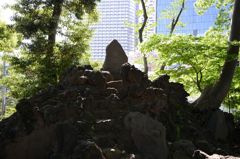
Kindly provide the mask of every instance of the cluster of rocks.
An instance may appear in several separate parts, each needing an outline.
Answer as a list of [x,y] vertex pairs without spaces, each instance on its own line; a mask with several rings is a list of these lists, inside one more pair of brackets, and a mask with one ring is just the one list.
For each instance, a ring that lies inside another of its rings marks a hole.
[[[150,81],[145,74],[127,62],[125,58],[122,60],[117,61],[119,67],[113,69],[108,65],[114,65],[114,61],[105,63],[102,71],[94,71],[91,66],[74,66],[66,71],[62,76],[57,86],[52,86],[28,99],[24,99],[20,100],[16,107],[17,112],[10,117],[0,122],[0,158],[3,159],[193,159],[238,159],[227,155],[240,156],[240,141],[239,143],[240,132],[233,120],[232,115],[225,113],[220,110],[209,110],[201,111],[191,107],[187,101],[188,94],[184,89],[182,84],[169,81],[170,77],[166,75],[161,76],[153,81]],[[125,56],[124,52],[119,46],[115,40],[108,47],[107,52],[109,52],[107,57],[111,59],[112,45],[118,48],[118,54]]]

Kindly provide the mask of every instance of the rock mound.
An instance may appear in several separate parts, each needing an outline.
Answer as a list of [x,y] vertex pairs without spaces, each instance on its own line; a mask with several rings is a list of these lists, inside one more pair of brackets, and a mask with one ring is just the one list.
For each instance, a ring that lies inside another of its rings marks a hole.
[[[239,155],[239,131],[229,114],[219,113],[218,110],[203,112],[196,110],[188,105],[187,98],[188,94],[184,89],[183,85],[169,81],[170,77],[166,75],[160,77],[153,81],[151,81],[139,70],[132,65],[125,63],[121,68],[120,72],[121,78],[113,81],[112,74],[106,71],[95,71],[89,66],[75,66],[67,70],[63,75],[58,85],[49,87],[30,98],[20,100],[16,107],[18,111],[10,117],[0,122],[0,158],[3,159],[169,159],[208,158],[215,153],[222,155],[222,157],[229,155]],[[214,135],[220,136],[216,131],[219,131],[220,126],[210,126],[219,118],[225,121],[225,128],[228,127],[227,136],[225,134],[215,139]],[[203,155],[197,152],[193,155],[197,149],[206,150],[209,155]]]

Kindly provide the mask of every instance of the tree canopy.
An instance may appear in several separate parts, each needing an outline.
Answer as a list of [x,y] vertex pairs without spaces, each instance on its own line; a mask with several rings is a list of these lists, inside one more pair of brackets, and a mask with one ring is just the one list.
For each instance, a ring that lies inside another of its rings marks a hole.
[[[230,100],[239,98],[239,84],[237,83],[230,84],[237,81],[233,78],[238,76],[239,68],[236,66],[239,60],[240,22],[240,17],[238,13],[240,5],[238,0],[236,0],[233,8],[231,28],[229,34],[225,31],[229,29],[230,24],[227,19],[229,19],[228,14],[224,15],[224,16],[220,14],[215,24],[215,28],[202,37],[186,36],[181,35],[181,36],[176,35],[172,37],[158,35],[150,40],[150,42],[143,45],[143,49],[150,49],[146,51],[158,50],[161,55],[161,58],[167,62],[170,68],[169,72],[174,72],[175,78],[182,82],[192,91],[196,90],[202,93],[201,95],[192,105],[200,109],[218,109],[225,98],[225,103]],[[200,0],[195,3],[201,9],[205,10],[215,3],[220,7],[224,6],[232,7],[232,1],[202,1]],[[190,83],[192,82],[195,86],[195,88]],[[229,35],[229,42],[227,39]]]
[[[198,37],[190,35],[170,35],[172,36],[157,34],[159,35],[155,35],[141,47],[147,52],[155,51],[154,50],[158,52],[158,57],[155,62],[158,63],[158,67],[156,69],[157,73],[166,73],[170,74],[173,79],[184,84],[188,90],[192,93],[201,92],[204,87],[209,84],[214,82],[221,69],[224,59],[227,48],[227,36],[215,31],[210,31],[204,36],[200,36]],[[164,70],[160,71],[160,66],[164,61],[168,67]]]
[[21,34],[23,38],[18,54],[9,54],[8,58],[11,64],[10,73],[7,83],[13,93],[14,97],[18,98],[28,96],[39,89],[52,84],[56,84],[60,75],[66,68],[72,65],[81,63],[81,60],[88,58],[89,43],[92,33],[89,27],[91,24],[97,20],[97,16],[95,8],[98,0],[39,0],[20,0],[12,7],[16,13],[13,18],[15,24],[13,25],[17,32]]
[[9,52],[13,51],[13,49],[17,46],[18,42],[18,38],[19,36],[14,30],[11,26],[9,26],[4,23],[0,21],[0,52]]
[[[220,32],[217,30],[210,30],[203,36],[181,35],[162,35],[160,34],[152,36],[149,40],[142,45],[142,49],[146,52],[157,51],[157,57],[154,62],[158,65],[155,69],[155,73],[158,75],[165,74],[169,74],[172,80],[182,83],[190,94],[194,95],[198,94],[202,92],[204,88],[212,84],[217,80],[220,73],[226,56],[226,52],[228,47],[227,33]],[[232,107],[234,102],[235,108],[240,107],[240,103],[237,101],[240,101],[239,91],[240,87],[239,83],[240,69],[237,67],[235,74],[232,85],[230,89],[230,93],[225,100],[225,104]],[[160,70],[161,65],[164,61],[167,66],[165,70]]]

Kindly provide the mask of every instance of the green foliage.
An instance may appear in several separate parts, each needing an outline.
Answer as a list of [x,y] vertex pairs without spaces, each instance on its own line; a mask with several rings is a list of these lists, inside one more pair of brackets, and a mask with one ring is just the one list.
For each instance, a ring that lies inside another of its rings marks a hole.
[[[7,101],[6,105],[7,104],[5,108],[5,113],[0,115],[0,121],[3,119],[7,118],[12,115],[12,114],[16,112],[15,105],[16,107],[17,101],[17,100],[13,98],[9,97],[7,97]],[[2,98],[0,98],[0,102],[2,106]],[[1,110],[0,111],[2,114]]]
[[[139,35],[139,29],[141,28],[143,19],[143,9],[141,3],[141,1],[139,0],[134,0],[134,1],[139,7],[137,11],[136,10],[136,15],[138,19],[140,19],[139,23],[134,23],[127,21],[125,23],[126,26],[134,29],[135,33],[135,36],[138,37]],[[149,20],[148,20],[144,29],[143,36],[144,39],[150,38],[149,37],[148,31],[152,30],[155,26],[156,28],[157,23],[149,23]],[[155,10],[154,7],[148,6],[146,9],[147,14],[148,18],[153,14],[155,14]],[[147,5],[149,1],[150,0],[144,0],[145,4],[146,7]]]
[[230,12],[231,9],[228,7],[224,7],[220,9],[218,15],[216,19],[214,28],[215,28],[221,31],[226,31],[224,30],[228,31],[230,28],[231,23]]
[[230,27],[231,18],[231,14],[233,9],[233,4],[234,0],[197,0],[195,3],[195,9],[198,14],[204,14],[210,7],[214,6],[219,10],[218,15],[215,22],[214,28],[219,30],[222,31],[229,31]]
[[239,123],[240,121],[240,108],[238,107],[237,111],[234,112],[234,116],[235,118],[234,119],[236,123]]
[[70,1],[66,0],[20,0],[12,7],[16,13],[13,18],[15,22],[14,27],[19,34],[20,32],[23,37],[18,53],[9,54],[7,58],[11,66],[9,69],[10,76],[4,79],[5,83],[11,91],[11,95],[17,99],[30,96],[38,90],[47,86],[56,84],[63,71],[71,65],[83,63],[89,63],[89,41],[93,32],[88,27],[97,20],[97,14],[95,9],[97,0],[74,0]]
[[[170,29],[171,29],[171,25],[173,18],[175,21],[179,13],[182,6],[182,4],[184,0],[175,0],[173,1],[172,1],[168,7],[164,10],[161,13],[161,19],[159,20],[163,19],[167,19],[169,20],[169,24],[166,27]],[[182,21],[178,20],[177,23],[176,27],[184,27],[185,25]]]
[[[221,40],[226,38],[225,36],[216,32],[208,32],[205,36],[201,37],[197,37],[190,35],[174,35],[170,36],[162,35],[156,35],[152,37],[150,41],[146,42],[143,46],[143,49],[148,49],[145,51],[151,51],[156,50],[159,54],[159,64],[165,62],[169,69],[168,69],[163,72],[156,71],[159,73],[166,73],[170,74],[173,79],[184,84],[190,93],[195,93],[202,90],[207,84],[213,83],[220,71],[222,63],[224,62],[224,58],[227,47],[227,41]],[[211,74],[211,76],[208,75]]]
[[11,28],[13,27],[7,25],[0,21],[0,52],[10,52],[17,46],[18,42],[18,38],[20,38],[20,35],[13,31],[15,30]]
[[100,70],[101,69],[103,65],[103,61],[90,61],[90,63],[89,63],[93,68],[95,70]]
[[[174,35],[170,36],[164,35],[154,35],[150,40],[146,42],[142,45],[142,49],[146,52],[156,51],[158,53],[158,57],[155,62],[159,65],[155,71],[156,74],[169,74],[172,80],[182,83],[185,87],[189,93],[196,94],[200,93],[205,87],[209,85],[214,83],[218,78],[223,64],[225,59],[228,46],[227,35],[215,30],[210,30],[203,36],[196,37],[191,35]],[[238,66],[237,68],[229,95],[225,101],[226,106],[231,104],[233,108],[240,107],[240,80],[240,69]],[[165,70],[160,70],[160,67],[163,62],[165,62],[167,66]]]
[[6,111],[4,115],[0,116],[0,121],[3,119],[7,118],[12,115],[12,114],[16,112],[16,111],[15,107],[7,107]]
[[[3,75],[3,61],[6,61],[5,56],[9,54],[18,46],[19,42],[20,38],[21,40],[21,35],[15,32],[13,28],[14,27],[9,26],[2,22],[0,22],[0,54],[1,52],[0,65],[0,84],[1,88],[4,84],[5,86],[5,78]],[[10,98],[8,98],[8,105],[12,105],[14,103],[14,99]],[[7,113],[7,117],[8,115],[9,110],[7,109]],[[11,114],[11,109],[10,112],[9,114]],[[1,98],[0,101],[2,100]],[[17,78],[16,80],[18,80]]]
[[215,4],[216,0],[196,0],[195,5],[196,10],[198,14],[204,14],[202,13],[206,12],[206,10],[210,7]]
[[207,11],[210,7],[215,5],[218,9],[219,9],[225,6],[231,6],[233,4],[234,0],[196,0],[195,5],[195,6],[197,13],[202,14]]
[[240,120],[240,67],[237,67],[234,76],[231,87],[229,91],[228,95],[225,99],[225,104],[228,109]]

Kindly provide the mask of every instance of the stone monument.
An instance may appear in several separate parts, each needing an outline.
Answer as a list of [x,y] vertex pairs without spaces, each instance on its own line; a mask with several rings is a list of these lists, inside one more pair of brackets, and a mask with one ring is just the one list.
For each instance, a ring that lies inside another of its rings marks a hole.
[[107,46],[106,51],[106,55],[105,60],[103,65],[102,70],[107,71],[109,71],[113,76],[114,80],[116,80],[120,79],[120,72],[122,64],[128,62],[128,58],[123,49],[121,45],[117,40],[114,40]]

